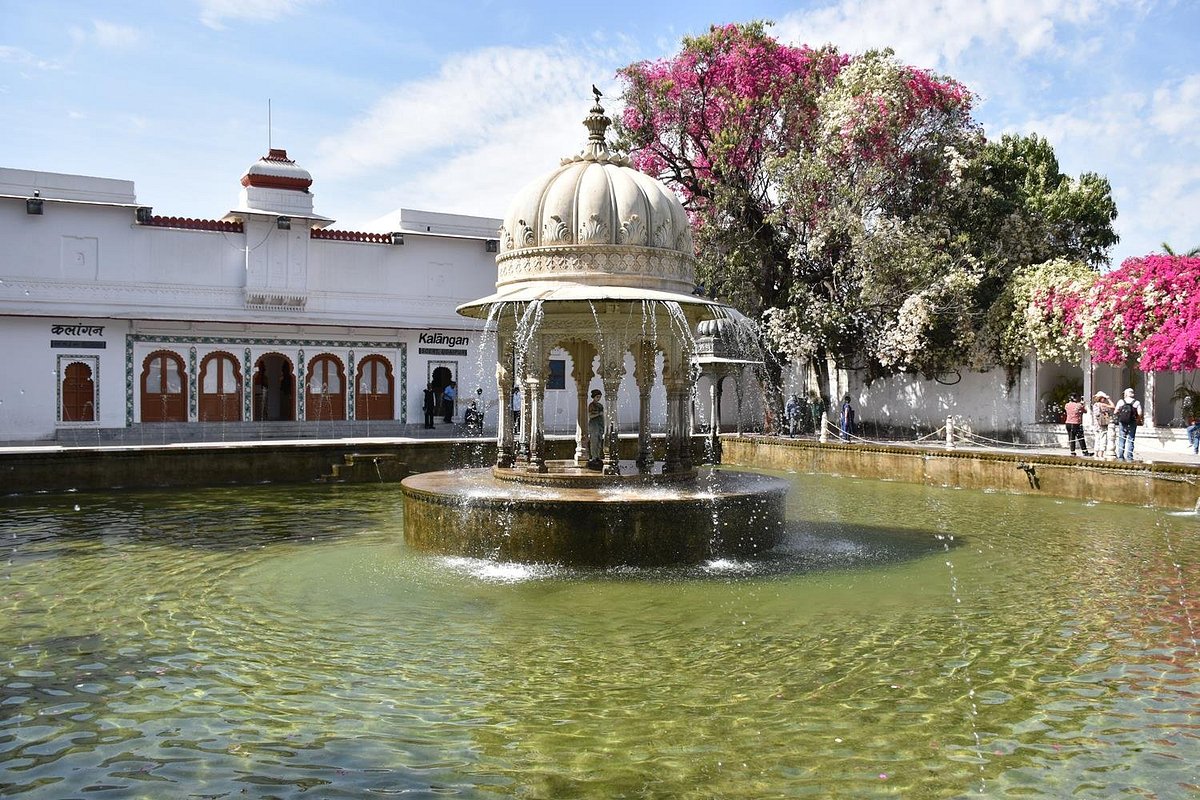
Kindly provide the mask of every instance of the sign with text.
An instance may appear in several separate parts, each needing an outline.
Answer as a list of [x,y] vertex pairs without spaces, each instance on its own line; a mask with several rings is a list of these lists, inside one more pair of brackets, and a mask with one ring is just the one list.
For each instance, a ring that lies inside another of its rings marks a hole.
[[461,334],[448,334],[440,332],[424,332],[419,335],[419,345],[439,346],[453,348],[459,348],[468,346],[469,342],[469,336]]

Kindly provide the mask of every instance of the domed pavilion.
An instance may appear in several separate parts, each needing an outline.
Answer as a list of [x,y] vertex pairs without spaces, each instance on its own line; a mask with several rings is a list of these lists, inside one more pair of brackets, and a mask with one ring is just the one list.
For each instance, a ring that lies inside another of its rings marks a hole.
[[660,474],[680,477],[693,471],[690,443],[690,402],[693,386],[694,329],[700,321],[737,316],[730,308],[696,295],[693,243],[688,217],[676,195],[659,181],[630,166],[629,159],[609,149],[605,134],[611,123],[597,97],[584,123],[589,133],[585,149],[518,192],[505,215],[500,233],[496,293],[458,307],[459,314],[488,320],[497,337],[497,380],[500,397],[507,398],[518,384],[524,397],[519,442],[510,415],[500,414],[497,468],[536,473],[546,473],[544,402],[549,352],[559,346],[571,356],[577,398],[575,466],[588,462],[589,436],[586,420],[589,387],[596,376],[604,387],[603,475],[620,475],[616,394],[626,371],[626,354],[631,355],[639,401],[637,471],[656,472],[651,447],[650,400],[659,355],[667,405],[665,458]]

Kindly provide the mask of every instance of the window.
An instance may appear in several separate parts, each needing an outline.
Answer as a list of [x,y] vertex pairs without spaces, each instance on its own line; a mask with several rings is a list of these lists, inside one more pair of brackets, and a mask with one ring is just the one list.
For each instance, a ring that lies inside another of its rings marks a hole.
[[566,362],[562,359],[550,359],[549,363],[548,378],[546,388],[550,390],[562,390],[566,388]]

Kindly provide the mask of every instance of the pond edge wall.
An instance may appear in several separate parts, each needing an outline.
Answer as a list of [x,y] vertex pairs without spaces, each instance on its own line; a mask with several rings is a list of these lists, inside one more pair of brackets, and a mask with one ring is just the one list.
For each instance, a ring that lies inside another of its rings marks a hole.
[[[410,475],[450,468],[488,466],[495,458],[495,442],[475,439],[302,443],[255,443],[125,448],[21,448],[0,452],[0,496],[51,492],[328,482],[332,483],[397,482]],[[730,466],[890,480],[933,486],[996,491],[1194,511],[1200,498],[1200,466],[1172,464],[1107,462],[1050,455],[1011,454],[982,451],[832,443],[753,436],[722,436],[724,463]],[[548,441],[550,455],[565,458],[574,448],[570,438]],[[622,437],[622,457],[633,458],[636,439]],[[694,438],[696,463],[703,462],[703,439]]]
[[967,450],[831,443],[752,436],[722,437],[724,463],[756,468],[896,481],[936,487],[971,489],[1194,511],[1200,498],[1200,467],[1191,465],[1105,461],[1041,454],[1017,454]]

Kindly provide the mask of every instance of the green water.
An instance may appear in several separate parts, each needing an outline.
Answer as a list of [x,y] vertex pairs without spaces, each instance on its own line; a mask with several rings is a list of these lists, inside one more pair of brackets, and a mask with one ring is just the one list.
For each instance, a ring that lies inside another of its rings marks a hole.
[[344,797],[702,798],[1189,797],[1200,794],[1200,522],[1189,514],[814,476],[793,476],[787,544],[766,560],[681,570],[578,573],[445,559],[409,551],[401,539],[401,500],[395,486],[263,488],[3,499],[0,526],[0,796],[21,798]]

